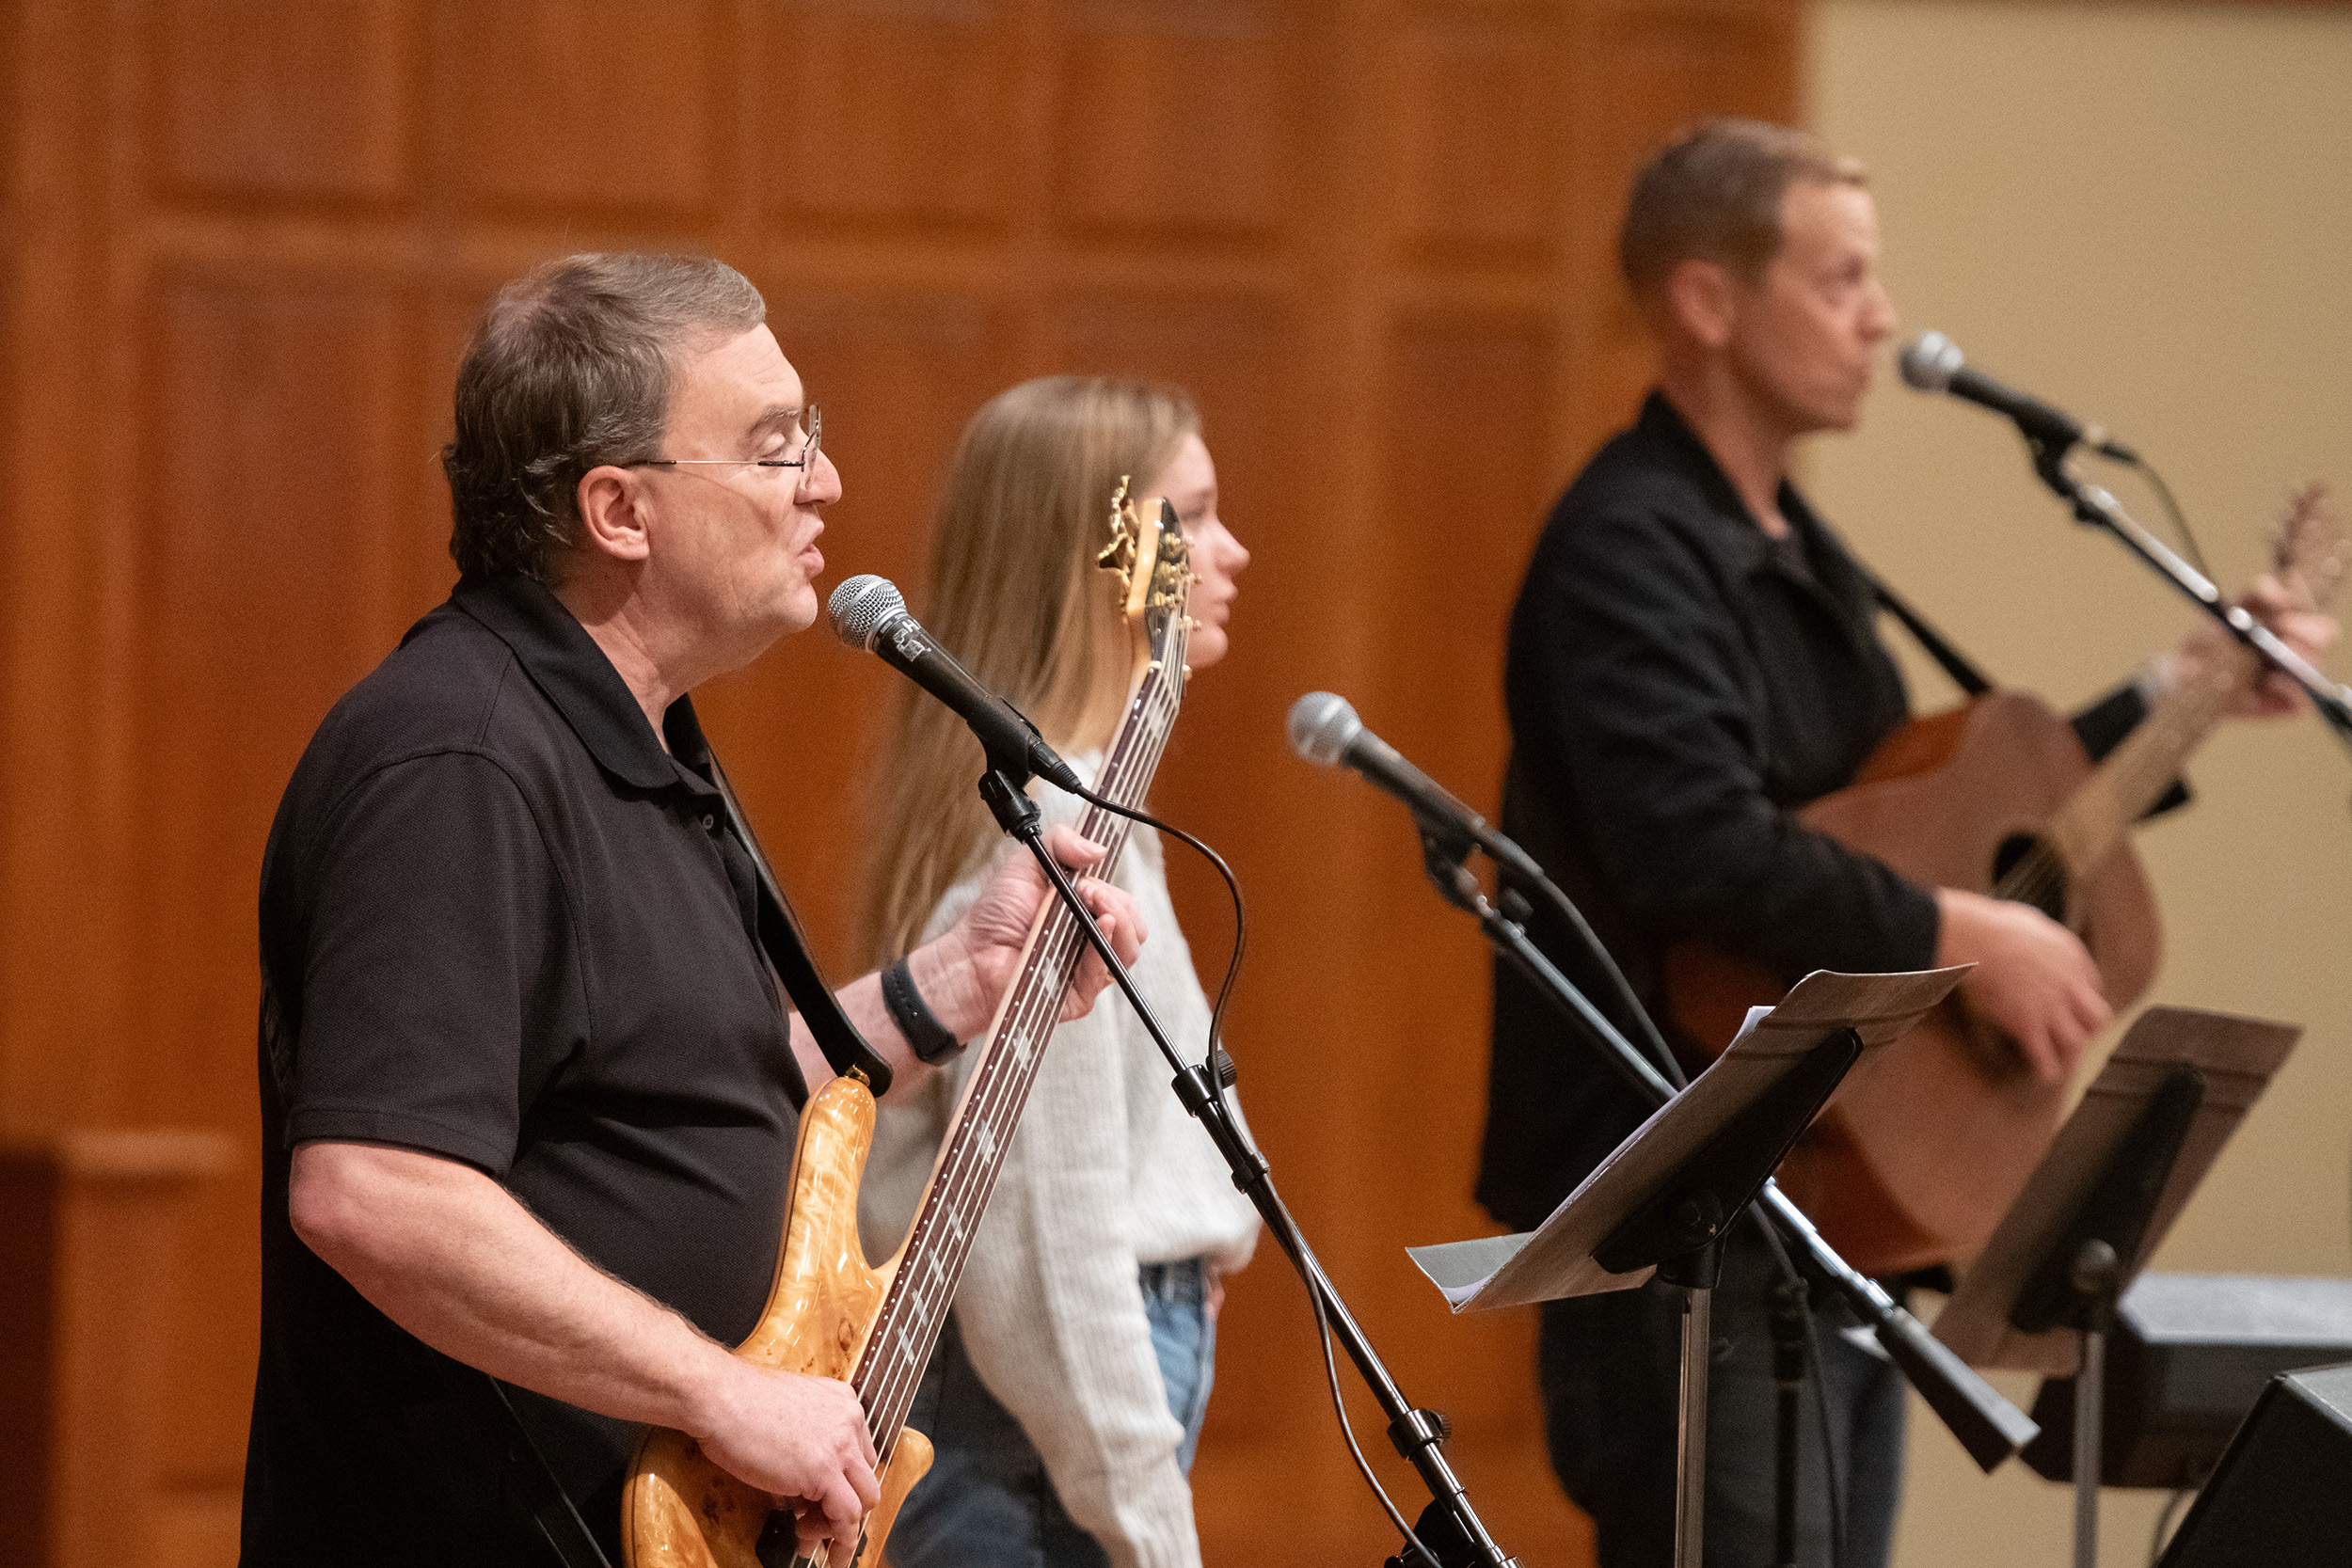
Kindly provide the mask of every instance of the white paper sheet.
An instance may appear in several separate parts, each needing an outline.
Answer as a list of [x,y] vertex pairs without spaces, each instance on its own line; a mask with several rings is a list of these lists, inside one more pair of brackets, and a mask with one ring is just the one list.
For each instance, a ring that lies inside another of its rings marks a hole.
[[1592,1251],[1631,1212],[1649,1201],[1683,1162],[1836,1030],[1851,1026],[1867,1052],[1897,1038],[1955,987],[1967,971],[1963,968],[1859,976],[1820,971],[1805,976],[1776,1006],[1753,1008],[1730,1047],[1677,1097],[1656,1112],[1600,1164],[1534,1232],[1407,1248],[1408,1254],[1457,1312],[1498,1308],[1639,1286],[1654,1269],[1613,1275],[1593,1260]]

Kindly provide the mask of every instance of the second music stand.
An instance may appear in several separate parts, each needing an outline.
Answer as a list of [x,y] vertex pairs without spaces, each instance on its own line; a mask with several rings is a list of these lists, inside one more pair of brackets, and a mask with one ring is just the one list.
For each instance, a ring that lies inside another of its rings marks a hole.
[[2095,1562],[2105,1345],[2118,1297],[2136,1276],[2300,1034],[2297,1026],[2184,1008],[2156,1006],[2143,1013],[2103,1068],[1938,1320],[1935,1335],[1974,1365],[2075,1373],[2074,1464],[2075,1501],[2074,1563],[2085,1568]]

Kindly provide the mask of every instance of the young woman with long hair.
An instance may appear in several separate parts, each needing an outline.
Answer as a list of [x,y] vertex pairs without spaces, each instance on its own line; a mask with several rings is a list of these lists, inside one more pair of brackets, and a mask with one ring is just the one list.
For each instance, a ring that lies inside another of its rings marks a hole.
[[[1120,997],[1056,1030],[910,1422],[937,1445],[935,1467],[912,1495],[887,1544],[895,1568],[1028,1564],[1191,1566],[1200,1560],[1186,1473],[1208,1396],[1220,1276],[1248,1261],[1259,1225],[1209,1141],[1169,1092],[1164,1060]],[[1168,497],[1186,529],[1195,573],[1188,664],[1202,673],[1225,656],[1235,577],[1249,557],[1216,515],[1216,474],[1189,397],[1150,382],[1060,376],[1017,386],[985,404],[962,435],[938,516],[923,625],[984,684],[1010,699],[1083,776],[1090,776],[1121,715],[1132,661],[1112,582],[1095,564],[1114,488],[1127,475],[1137,498]],[[885,965],[957,917],[1009,846],[974,790],[983,762],[977,742],[946,708],[911,690],[898,713],[881,772],[879,858],[863,925],[869,950]],[[885,1107],[860,1198],[869,1247],[880,1256],[904,1235],[969,1063],[928,1082],[912,1104]],[[1149,935],[1136,976],[1172,1037],[1199,1048],[1210,1011],[1169,901],[1158,835],[1137,826],[1112,880],[1132,894]],[[1047,820],[1075,822],[1079,803],[1041,787]]]

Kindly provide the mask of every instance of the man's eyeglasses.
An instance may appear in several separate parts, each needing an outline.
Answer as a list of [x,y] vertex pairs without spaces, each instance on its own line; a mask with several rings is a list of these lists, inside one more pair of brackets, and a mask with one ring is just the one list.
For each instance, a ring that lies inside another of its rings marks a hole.
[[812,404],[805,410],[806,436],[793,456],[778,458],[733,459],[641,459],[619,467],[749,466],[764,468],[791,468],[800,470],[795,488],[805,487],[814,476],[821,444],[821,416],[819,407]]

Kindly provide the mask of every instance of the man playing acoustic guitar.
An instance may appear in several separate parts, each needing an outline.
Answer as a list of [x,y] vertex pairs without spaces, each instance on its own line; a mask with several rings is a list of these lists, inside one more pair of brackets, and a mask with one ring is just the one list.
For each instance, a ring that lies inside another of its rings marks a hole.
[[[817,420],[748,281],[716,261],[585,255],[546,266],[499,294],[464,357],[448,451],[458,587],[323,722],[282,800],[262,870],[263,1326],[242,1521],[246,1564],[509,1564],[549,1560],[528,1518],[548,1519],[550,1474],[617,1563],[618,1497],[637,1422],[680,1429],[732,1475],[801,1508],[801,1539],[850,1538],[877,1497],[874,1448],[849,1384],[764,1372],[726,1353],[758,1318],[775,1266],[800,1103],[831,1074],[802,1018],[785,1007],[761,931],[776,923],[685,693],[814,621],[821,512],[841,491]],[[1015,967],[1044,886],[1029,858],[1016,855],[955,927],[913,953],[892,997],[869,975],[838,993],[845,1011],[906,1086],[925,1074],[898,1020],[964,1041],[983,1030]],[[1091,879],[1080,887],[1126,959],[1142,936],[1129,898]],[[1064,1000],[1074,1018],[1108,981],[1091,958]],[[512,1462],[515,1418],[545,1457],[539,1469]],[[466,1367],[503,1379],[515,1415],[501,1437],[492,1386]],[[1100,852],[1063,830],[1055,852],[1075,868]]]
[[[1634,426],[1603,448],[1558,502],[1539,544],[1511,623],[1505,692],[1514,738],[1502,822],[1580,905],[1648,1007],[1664,1018],[1661,957],[1670,940],[1702,938],[1792,980],[1814,968],[1883,973],[1974,962],[1963,994],[2047,1081],[2062,1079],[2109,1015],[2098,970],[2076,936],[2030,906],[1914,883],[1797,820],[1795,810],[1843,786],[1908,713],[1905,688],[1876,633],[1872,583],[1788,480],[1790,448],[1801,436],[1851,429],[1896,314],[1877,274],[1877,217],[1860,168],[1794,130],[1719,119],[1686,133],[1638,175],[1621,232],[1621,267],[1657,344],[1657,386]],[[1596,1519],[1603,1568],[1667,1563],[1672,1546],[1677,1311],[1669,1291],[1657,1287],[1547,1305],[1538,1357],[1553,1464],[1567,1490]],[[1571,1040],[1546,1003],[1506,966],[1497,968],[1490,1097],[1479,1198],[1502,1224],[1532,1229],[1641,1118],[1644,1108],[1607,1066]],[[1903,1394],[1893,1368],[1830,1329],[1846,1321],[1826,1291],[1816,1291],[1813,1379],[1826,1409],[1804,1420],[1799,1543],[1804,1562],[1868,1568],[1886,1559],[1899,1479]],[[1769,1563],[1773,1541],[1771,1259],[1744,1225],[1733,1229],[1717,1296],[1705,1544],[1710,1564]],[[2145,710],[2140,689],[2128,685],[2074,721],[2093,757],[2117,744]],[[1534,935],[1600,1007],[1618,1010],[1605,979],[1540,908]],[[2259,587],[2253,600],[2299,648],[2324,649],[2335,629],[2324,616],[2284,613],[2273,589]],[[2217,635],[2201,630],[2164,663],[2178,670],[2219,656]],[[2291,711],[2292,689],[2264,683],[2238,705],[2246,712]]]

